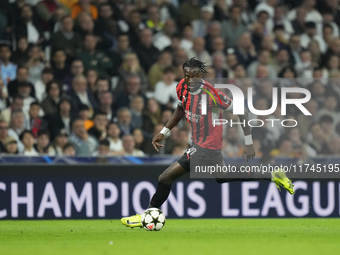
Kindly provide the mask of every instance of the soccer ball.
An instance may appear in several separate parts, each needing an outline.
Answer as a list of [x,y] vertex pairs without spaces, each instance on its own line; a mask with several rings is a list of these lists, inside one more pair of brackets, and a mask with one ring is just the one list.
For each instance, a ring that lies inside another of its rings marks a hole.
[[149,231],[158,231],[162,229],[164,227],[166,219],[165,216],[161,210],[157,208],[148,208],[142,215],[141,217],[141,221],[143,228]]

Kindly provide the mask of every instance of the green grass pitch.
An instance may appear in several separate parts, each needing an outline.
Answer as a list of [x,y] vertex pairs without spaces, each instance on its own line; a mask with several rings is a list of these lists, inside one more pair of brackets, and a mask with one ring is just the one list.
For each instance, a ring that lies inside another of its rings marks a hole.
[[39,221],[0,221],[0,254],[7,255],[35,255],[46,254],[50,255],[59,254],[65,255],[110,254],[196,254],[227,254],[234,255],[259,254],[263,255],[272,254],[298,255],[331,254],[339,254],[340,248],[340,219],[203,219],[179,220],[169,219],[162,230],[158,232],[149,232],[140,228],[131,229],[122,225],[119,220],[61,220]]

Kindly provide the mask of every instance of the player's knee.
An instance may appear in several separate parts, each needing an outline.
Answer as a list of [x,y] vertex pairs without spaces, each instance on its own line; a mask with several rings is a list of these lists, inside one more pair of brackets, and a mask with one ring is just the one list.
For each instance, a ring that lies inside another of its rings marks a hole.
[[160,175],[159,174],[158,181],[160,182],[167,185],[171,185],[173,182],[169,176],[163,173]]

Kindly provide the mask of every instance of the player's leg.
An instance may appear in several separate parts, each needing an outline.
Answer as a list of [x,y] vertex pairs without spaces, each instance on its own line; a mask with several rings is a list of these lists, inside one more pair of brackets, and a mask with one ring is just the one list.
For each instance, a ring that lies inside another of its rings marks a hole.
[[178,162],[175,162],[169,167],[159,176],[157,189],[150,202],[149,207],[149,208],[153,207],[160,208],[163,203],[165,202],[169,195],[171,188],[172,183],[179,178],[185,174],[188,173]]
[[[180,177],[187,173],[189,168],[190,161],[187,158],[185,153],[179,161],[174,163],[169,167],[159,176],[157,189],[151,200],[148,208],[155,207],[159,208],[165,202],[169,195],[171,188],[171,184]],[[132,216],[121,218],[121,222],[128,227],[134,228],[135,227],[142,227],[141,220],[141,215],[137,214]]]

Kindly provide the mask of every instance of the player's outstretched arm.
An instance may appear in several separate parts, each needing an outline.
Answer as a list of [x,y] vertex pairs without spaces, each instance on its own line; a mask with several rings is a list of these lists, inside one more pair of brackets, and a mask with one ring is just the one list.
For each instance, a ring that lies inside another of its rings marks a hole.
[[255,157],[255,149],[253,145],[251,134],[250,127],[248,124],[249,118],[248,114],[245,110],[245,114],[243,115],[238,115],[241,123],[244,122],[245,124],[246,125],[241,125],[243,129],[245,137],[245,147],[243,151],[243,156],[247,161],[247,162]]
[[183,118],[185,114],[184,109],[182,106],[178,105],[176,109],[172,115],[171,118],[165,126],[161,132],[153,137],[152,144],[156,150],[157,151],[159,151],[158,147],[162,147],[165,145],[160,144],[166,133],[168,133],[173,127],[177,125],[179,121]]

